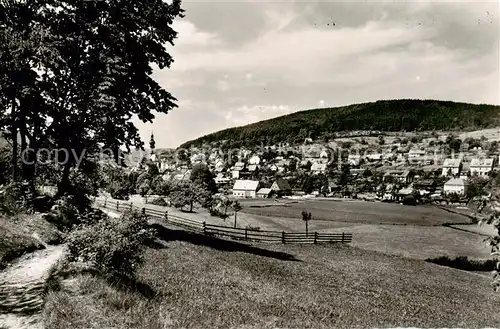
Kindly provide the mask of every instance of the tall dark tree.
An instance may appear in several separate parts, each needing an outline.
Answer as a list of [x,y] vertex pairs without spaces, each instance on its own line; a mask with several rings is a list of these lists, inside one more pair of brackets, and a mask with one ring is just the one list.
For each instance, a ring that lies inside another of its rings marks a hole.
[[[179,0],[174,0],[171,4],[161,0],[147,0],[143,1],[123,0],[114,1],[108,0],[34,0],[30,1],[1,1],[0,6],[0,83],[1,129],[9,133],[13,149],[13,174],[17,177],[17,155],[31,147],[36,150],[41,144],[52,149],[63,148],[90,161],[88,155],[99,151],[99,145],[114,151],[115,160],[119,160],[120,146],[136,146],[143,149],[143,144],[131,119],[135,116],[144,122],[151,122],[154,118],[153,112],[166,113],[175,107],[175,98],[158,84],[152,77],[152,64],[162,69],[169,67],[173,60],[167,51],[167,44],[172,45],[177,33],[171,28],[172,21],[183,14]],[[78,162],[73,156],[61,165],[60,194],[71,191],[70,175]]]

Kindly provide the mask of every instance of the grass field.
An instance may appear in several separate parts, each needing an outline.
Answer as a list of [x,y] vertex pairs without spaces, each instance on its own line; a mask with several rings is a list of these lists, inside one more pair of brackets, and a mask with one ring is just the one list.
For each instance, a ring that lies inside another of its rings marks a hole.
[[147,249],[145,266],[140,270],[139,278],[150,293],[128,292],[110,286],[100,279],[79,276],[73,283],[73,289],[48,294],[45,312],[46,329],[70,328],[303,328],[433,327],[496,327],[500,321],[499,305],[500,295],[493,292],[486,277],[417,260],[412,260],[346,246],[255,245],[249,246],[233,242],[217,240],[190,234],[164,230],[165,249]]
[[[472,259],[488,259],[490,251],[482,235],[476,234],[490,229],[473,224],[465,224],[470,220],[465,216],[456,214],[434,207],[414,207],[383,203],[315,200],[299,201],[282,200],[278,201],[261,199],[248,199],[243,201],[243,209],[237,216],[237,227],[251,226],[266,230],[293,232],[305,232],[305,225],[301,218],[301,209],[307,209],[313,213],[313,218],[308,225],[310,232],[344,232],[353,233],[353,240],[352,245],[366,250],[372,250],[388,254],[417,259],[433,258],[443,256],[455,257],[466,256]],[[234,221],[232,216],[225,220],[211,216],[204,209],[198,209],[196,213],[184,213],[168,207],[169,213],[196,220],[214,224],[232,226]],[[326,213],[327,208],[334,220],[317,219],[314,214],[322,211]],[[287,204],[289,207],[275,206],[260,208],[250,208],[251,204],[260,206],[277,204]],[[450,227],[440,226],[445,223],[463,223]],[[152,208],[167,209],[161,206],[146,205]],[[338,216],[339,212],[346,219],[340,222]],[[294,213],[297,217],[285,217]],[[279,215],[263,215],[267,213]],[[387,210],[387,217],[383,214]],[[417,220],[424,217],[426,220]]]
[[384,224],[417,225],[426,226],[441,225],[447,223],[461,223],[465,224],[471,221],[465,216],[451,213],[433,206],[405,206],[397,204],[376,202],[350,201],[312,200],[307,200],[285,204],[286,201],[274,202],[276,201],[247,201],[242,201],[243,208],[243,212],[251,214],[278,217],[296,218],[301,219],[301,212],[305,210],[312,213],[313,219],[318,220],[368,224]]

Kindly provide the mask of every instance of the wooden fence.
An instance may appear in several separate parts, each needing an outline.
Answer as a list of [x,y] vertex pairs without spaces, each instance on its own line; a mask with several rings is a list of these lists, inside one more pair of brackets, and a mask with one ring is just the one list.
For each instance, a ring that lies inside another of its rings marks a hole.
[[182,229],[187,231],[205,234],[205,235],[243,241],[291,244],[297,244],[301,243],[306,244],[329,243],[348,243],[352,242],[352,233],[342,233],[294,232],[257,230],[246,228],[235,228],[210,224],[193,220],[170,214],[166,211],[162,211],[145,207],[143,208],[133,205],[133,203],[121,203],[117,201],[95,200],[96,206],[105,208],[113,211],[120,212],[131,210],[139,211],[154,219],[158,219],[165,223]]

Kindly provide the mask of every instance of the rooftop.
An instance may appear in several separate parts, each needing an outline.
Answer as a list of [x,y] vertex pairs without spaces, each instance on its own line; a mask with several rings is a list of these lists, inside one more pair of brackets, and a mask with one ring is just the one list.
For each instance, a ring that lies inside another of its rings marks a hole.
[[256,191],[258,187],[259,183],[259,181],[247,180],[236,180],[234,186],[233,185],[233,190],[239,190]]

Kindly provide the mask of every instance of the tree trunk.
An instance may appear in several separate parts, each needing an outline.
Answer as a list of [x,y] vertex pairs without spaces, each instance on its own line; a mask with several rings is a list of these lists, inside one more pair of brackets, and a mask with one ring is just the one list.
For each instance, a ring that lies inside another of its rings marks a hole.
[[12,102],[11,107],[12,105],[11,112],[11,121],[12,119],[11,128],[12,150],[12,156],[11,160],[12,166],[12,176],[14,182],[17,181],[17,163],[18,147],[17,134],[18,130],[17,130],[16,107],[16,103],[15,92],[14,90],[13,94],[11,102]]
[[238,227],[237,226],[237,212],[235,212],[234,215],[234,228]]
[[193,212],[193,201],[190,201],[190,212]]
[[306,227],[306,237],[308,237],[308,221],[305,221]]
[[69,179],[70,169],[71,165],[69,161],[64,164],[63,175],[61,180],[59,184],[58,185],[58,190],[56,196],[56,197],[60,197],[70,190],[70,184]]

